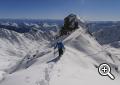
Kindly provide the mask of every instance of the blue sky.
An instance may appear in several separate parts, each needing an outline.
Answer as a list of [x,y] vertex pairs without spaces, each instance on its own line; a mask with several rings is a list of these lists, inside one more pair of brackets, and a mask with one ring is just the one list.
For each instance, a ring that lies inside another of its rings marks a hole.
[[106,21],[110,21],[112,20],[117,21],[119,20],[120,22],[120,0],[0,0],[0,18],[27,18],[44,19],[62,19],[66,16],[71,13],[73,13],[77,14],[83,18],[83,19],[93,21],[93,20]]

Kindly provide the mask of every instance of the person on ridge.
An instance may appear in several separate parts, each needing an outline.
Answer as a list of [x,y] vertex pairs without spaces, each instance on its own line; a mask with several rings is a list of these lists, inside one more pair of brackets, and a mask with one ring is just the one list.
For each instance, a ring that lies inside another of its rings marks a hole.
[[65,48],[62,42],[60,41],[58,42],[57,42],[54,48],[54,49],[58,48],[59,56],[60,58],[63,54],[63,49],[65,49]]

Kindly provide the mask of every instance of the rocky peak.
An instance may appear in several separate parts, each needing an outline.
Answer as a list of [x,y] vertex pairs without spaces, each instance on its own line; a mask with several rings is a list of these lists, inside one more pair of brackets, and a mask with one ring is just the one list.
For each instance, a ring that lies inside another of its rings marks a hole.
[[64,25],[61,30],[60,33],[60,35],[64,35],[68,34],[68,33],[73,31],[79,28],[81,26],[82,27],[86,26],[84,24],[77,15],[73,14],[68,15],[67,17],[65,17],[64,21]]

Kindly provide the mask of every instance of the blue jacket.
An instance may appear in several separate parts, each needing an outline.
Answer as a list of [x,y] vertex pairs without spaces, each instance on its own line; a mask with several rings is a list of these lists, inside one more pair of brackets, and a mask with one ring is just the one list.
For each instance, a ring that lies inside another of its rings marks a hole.
[[57,43],[54,48],[57,49],[55,48],[62,49],[64,48],[64,46],[62,42],[57,42]]

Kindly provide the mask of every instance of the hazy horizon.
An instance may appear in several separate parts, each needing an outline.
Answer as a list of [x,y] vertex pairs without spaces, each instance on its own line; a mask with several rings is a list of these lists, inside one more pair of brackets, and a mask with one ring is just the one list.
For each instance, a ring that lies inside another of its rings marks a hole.
[[54,19],[58,20],[58,19],[62,20],[68,15],[72,13],[79,15],[83,20],[90,21],[120,21],[120,11],[118,11],[120,8],[120,1],[118,0],[85,0],[74,0],[76,1],[70,0],[1,0],[0,4],[0,8],[1,12],[0,15],[0,19],[2,18],[3,19],[7,18],[16,19]]

